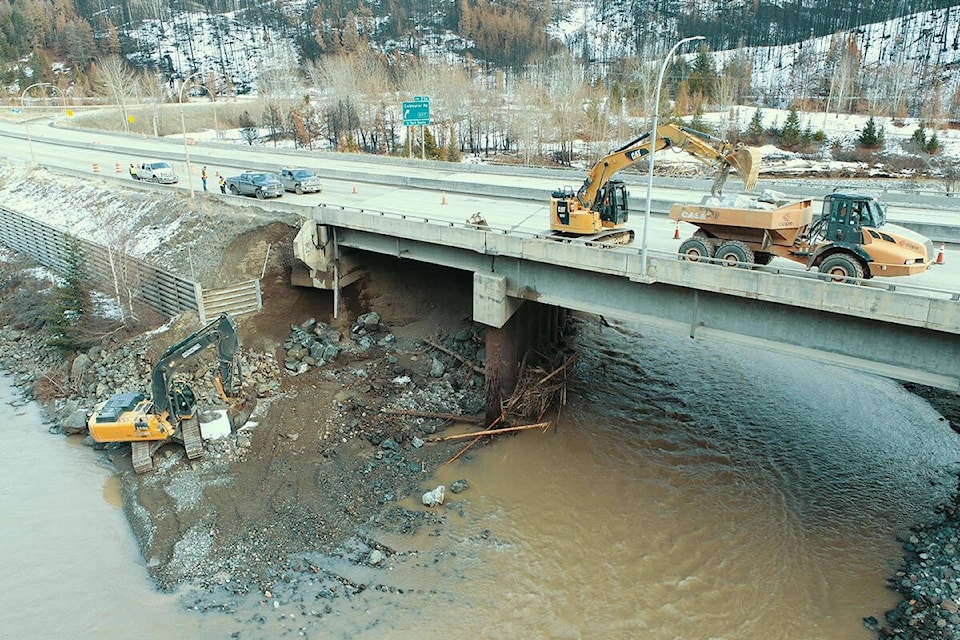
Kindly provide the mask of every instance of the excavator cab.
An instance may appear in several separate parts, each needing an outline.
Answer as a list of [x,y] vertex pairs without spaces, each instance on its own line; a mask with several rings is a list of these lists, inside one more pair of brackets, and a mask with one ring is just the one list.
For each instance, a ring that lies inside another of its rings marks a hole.
[[595,208],[598,212],[602,222],[612,225],[619,225],[625,223],[629,216],[626,185],[620,180],[611,180],[606,183],[597,200]]
[[171,393],[173,404],[173,409],[177,418],[182,419],[188,419],[193,416],[197,409],[196,395],[191,388],[185,384],[178,384],[173,387]]

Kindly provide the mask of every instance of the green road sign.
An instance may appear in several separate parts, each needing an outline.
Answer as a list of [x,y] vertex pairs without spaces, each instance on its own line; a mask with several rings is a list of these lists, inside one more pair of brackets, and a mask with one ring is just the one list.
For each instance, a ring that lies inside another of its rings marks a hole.
[[429,100],[416,100],[412,101],[403,102],[403,120],[402,124],[406,126],[430,125],[430,105]]

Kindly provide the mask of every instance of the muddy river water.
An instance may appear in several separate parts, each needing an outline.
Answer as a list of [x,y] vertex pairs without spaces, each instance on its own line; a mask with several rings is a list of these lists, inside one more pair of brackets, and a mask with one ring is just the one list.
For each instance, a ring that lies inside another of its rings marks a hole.
[[303,586],[294,593],[278,589],[274,600],[235,601],[229,613],[196,613],[184,595],[154,592],[116,499],[110,473],[88,450],[48,433],[36,407],[18,404],[7,380],[0,384],[0,502],[3,569],[0,573],[0,638],[202,637],[425,638],[612,638],[746,640],[868,640],[876,636],[862,626],[864,616],[881,617],[897,600],[883,584],[901,554],[895,535],[924,520],[952,493],[960,459],[960,440],[928,405],[889,380],[633,325],[603,326],[588,318],[575,341],[582,355],[578,379],[554,429],[508,437],[439,472],[430,485],[466,478],[471,488],[445,502],[443,523],[428,526],[414,536],[389,536],[381,540],[404,554],[388,559],[383,568],[355,568],[356,579],[397,587],[324,602]]

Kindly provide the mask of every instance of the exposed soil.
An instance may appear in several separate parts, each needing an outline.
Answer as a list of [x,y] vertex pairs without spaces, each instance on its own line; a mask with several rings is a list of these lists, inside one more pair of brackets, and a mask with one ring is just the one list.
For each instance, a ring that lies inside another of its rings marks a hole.
[[[398,500],[434,488],[425,485],[432,472],[464,446],[459,442],[414,446],[414,438],[426,439],[443,425],[442,421],[381,414],[379,408],[390,406],[412,386],[439,404],[431,410],[450,413],[482,409],[482,383],[469,377],[451,357],[444,376],[430,377],[433,357],[446,357],[423,344],[424,339],[441,340],[469,326],[470,278],[455,273],[387,259],[373,265],[364,281],[344,295],[346,310],[334,320],[331,293],[289,287],[280,258],[263,279],[264,311],[238,319],[243,348],[273,352],[280,363],[284,357],[282,344],[294,326],[314,319],[328,323],[346,339],[357,313],[376,310],[397,340],[391,348],[375,347],[360,355],[343,352],[336,362],[296,375],[283,375],[278,391],[260,400],[247,451],[228,445],[222,457],[191,463],[174,444],[158,453],[172,455],[152,475],[134,476],[125,446],[112,455],[125,480],[127,510],[158,583],[166,589],[182,582],[205,586],[228,582],[235,593],[256,589],[266,592],[275,587],[275,568],[292,555],[310,552],[334,553],[359,535],[372,552],[375,530],[412,531],[426,515],[396,506]],[[243,235],[229,248],[224,262],[245,259],[257,250],[266,235],[276,241],[277,227]],[[400,386],[392,381],[408,375],[412,382]],[[465,396],[468,406],[456,403]]]
[[[397,507],[401,499],[427,491],[430,474],[463,447],[463,442],[422,444],[432,433],[452,425],[442,420],[380,413],[382,406],[465,415],[483,412],[482,380],[468,367],[423,342],[442,342],[469,360],[482,357],[482,333],[471,326],[471,281],[468,274],[387,258],[371,258],[364,280],[344,290],[340,313],[334,319],[332,293],[289,285],[295,220],[273,221],[242,200],[226,202],[204,197],[191,209],[182,198],[171,197],[166,222],[156,207],[149,208],[151,227],[181,219],[178,233],[150,252],[150,260],[211,286],[261,278],[263,311],[238,317],[242,353],[257,361],[274,361],[275,381],[245,390],[258,395],[249,425],[221,440],[208,442],[204,460],[188,461],[181,446],[168,443],[155,454],[155,471],[139,476],[133,473],[128,444],[103,447],[123,479],[125,509],[151,571],[161,589],[186,584],[202,588],[221,586],[232,593],[265,592],[274,587],[279,566],[289,557],[308,552],[333,553],[349,545],[358,562],[366,562],[371,552],[391,553],[375,541],[376,530],[411,531],[431,514]],[[34,393],[54,415],[64,420],[71,407],[91,408],[96,399],[78,395],[78,384],[70,378],[71,357],[65,361],[43,347],[43,317],[50,284],[22,273],[22,258],[0,263],[4,296],[0,307],[4,338],[16,340],[22,381],[33,380]],[[136,321],[126,328],[98,324],[95,350],[128,351],[148,370],[168,346],[197,328],[197,318],[186,314],[153,338],[147,332],[166,320],[139,308]],[[92,216],[74,185],[5,168],[1,190],[18,196],[28,188],[40,218]],[[342,349],[334,361],[296,375],[282,368],[291,326],[309,325],[315,319]],[[137,229],[138,220],[122,212],[142,212],[144,195],[132,187],[113,194],[120,215],[107,225]],[[359,349],[351,328],[358,316],[370,310],[381,314],[373,346]],[[212,356],[199,358],[186,372],[199,384]],[[198,397],[211,397],[210,389],[199,389]],[[184,246],[192,247],[189,262],[182,253]],[[148,341],[135,348],[128,340]]]

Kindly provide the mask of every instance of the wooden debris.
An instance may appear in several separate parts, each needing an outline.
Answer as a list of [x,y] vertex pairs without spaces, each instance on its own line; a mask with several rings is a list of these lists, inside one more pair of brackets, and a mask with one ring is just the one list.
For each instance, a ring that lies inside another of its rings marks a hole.
[[520,372],[514,392],[503,408],[504,420],[510,424],[522,423],[531,419],[540,420],[549,408],[559,402],[562,407],[566,400],[566,385],[571,369],[580,357],[577,353],[558,365],[554,365],[552,372],[539,367],[524,367]]
[[380,412],[386,414],[439,419],[474,424],[478,424],[484,421],[484,417],[479,417],[460,414],[443,413],[383,408]]
[[479,437],[497,434],[501,433],[518,431],[538,428],[544,431],[550,426],[551,422],[543,422],[532,424],[515,426],[498,429],[489,429],[479,432],[475,432],[427,439],[425,442],[437,442],[474,437]]
[[498,432],[516,430],[512,428],[507,428],[495,430],[494,427],[501,422],[515,424],[530,416],[535,416],[538,423],[532,426],[550,425],[539,421],[553,403],[558,400],[566,402],[566,382],[573,366],[579,358],[579,354],[575,354],[549,372],[543,369],[534,367],[528,368],[524,359],[516,388],[513,394],[504,404],[500,415],[483,431],[462,436],[475,438],[442,466],[445,466],[453,462],[480,440],[483,436]]

